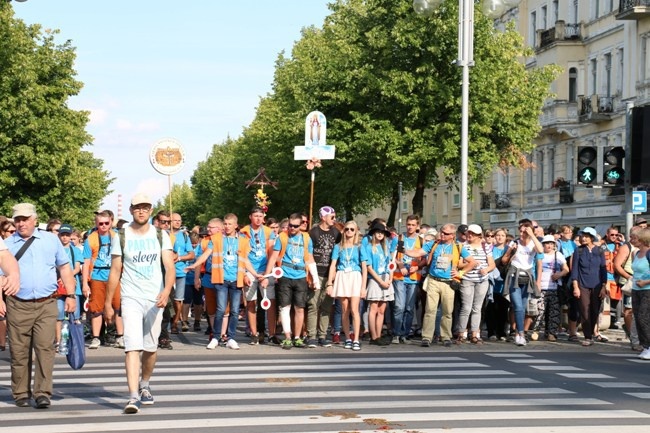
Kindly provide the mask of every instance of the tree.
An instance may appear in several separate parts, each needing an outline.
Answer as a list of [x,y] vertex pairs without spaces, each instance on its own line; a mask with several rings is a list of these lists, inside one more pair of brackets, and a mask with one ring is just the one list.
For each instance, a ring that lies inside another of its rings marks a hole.
[[[181,185],[176,184],[172,186],[171,193],[166,196],[154,205],[153,216],[160,210],[168,210],[171,208],[173,213],[177,213],[181,215],[183,219],[184,225],[190,228],[194,225],[198,224],[198,215],[202,209],[197,206],[191,186],[187,182],[183,182]],[[170,196],[171,198],[171,205],[170,202]]]
[[67,104],[68,99],[80,91],[82,83],[74,79],[75,50],[69,41],[57,46],[54,40],[57,31],[42,32],[39,25],[26,26],[23,21],[14,19],[11,7],[8,2],[0,2],[0,204],[0,211],[8,215],[14,203],[28,201],[36,205],[42,220],[53,217],[57,217],[76,226],[84,227],[92,224],[93,216],[91,210],[98,208],[112,181],[101,167],[103,163],[82,148],[91,143],[92,138],[85,130],[89,112],[71,110]]

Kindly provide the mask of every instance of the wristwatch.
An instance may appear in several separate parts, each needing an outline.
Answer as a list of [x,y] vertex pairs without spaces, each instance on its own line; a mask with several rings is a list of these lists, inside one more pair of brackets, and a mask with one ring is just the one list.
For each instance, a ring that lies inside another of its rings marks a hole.
[[68,294],[67,293],[66,298],[76,299],[76,295],[74,294]]

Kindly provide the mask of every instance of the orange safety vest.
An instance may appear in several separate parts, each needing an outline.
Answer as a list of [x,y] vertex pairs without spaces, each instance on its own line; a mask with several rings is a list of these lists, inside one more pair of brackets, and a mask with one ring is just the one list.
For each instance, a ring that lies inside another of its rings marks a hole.
[[[397,266],[393,276],[393,280],[402,280],[405,278]],[[412,280],[418,281],[422,278],[419,272],[409,274],[409,278]],[[397,252],[395,260],[395,263],[399,263],[403,262],[404,253]],[[421,248],[421,244],[420,237],[416,235],[416,239],[414,244],[413,249],[417,249]],[[420,258],[416,258],[411,261],[411,266],[417,266],[420,261]],[[403,240],[403,235],[400,235],[398,239]]]
[[[212,253],[212,261],[211,282],[214,284],[224,284],[223,247],[223,236],[221,233],[217,233],[210,238],[213,244]],[[247,238],[242,236],[237,236],[237,253],[238,257],[237,280],[237,287],[243,287],[244,285],[245,268],[244,264],[247,259],[248,261],[248,254],[250,249]]]
[[107,235],[111,238],[108,244],[100,244],[100,237],[98,232],[94,231],[89,234],[87,238],[91,252],[91,259],[89,260],[88,273],[88,281],[91,281],[92,274],[94,267],[94,263],[97,258],[101,246],[109,245],[109,256],[112,242],[114,238],[114,234],[112,228]]
[[[261,227],[263,231],[266,242],[266,249],[267,257],[269,257],[273,251],[274,245],[270,240],[273,231],[271,228],[262,225]],[[249,243],[252,237],[251,231],[251,227],[252,226],[248,225],[240,230],[240,234],[248,239]]]

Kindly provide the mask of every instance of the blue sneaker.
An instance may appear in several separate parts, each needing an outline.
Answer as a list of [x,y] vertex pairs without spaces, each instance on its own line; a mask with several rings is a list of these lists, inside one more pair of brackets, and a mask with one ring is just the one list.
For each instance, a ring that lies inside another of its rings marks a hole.
[[140,396],[140,401],[142,405],[153,405],[154,403],[154,399],[151,393],[150,388],[151,387],[148,386],[140,388],[139,392]]
[[345,349],[351,349],[353,348],[353,344],[352,340],[348,339],[345,341],[344,348]]
[[127,414],[134,414],[139,412],[141,403],[137,398],[131,398],[128,402],[124,409],[124,413]]

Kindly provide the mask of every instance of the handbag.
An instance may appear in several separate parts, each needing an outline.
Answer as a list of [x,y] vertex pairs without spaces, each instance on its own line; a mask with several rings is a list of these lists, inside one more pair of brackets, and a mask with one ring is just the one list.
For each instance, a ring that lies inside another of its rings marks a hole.
[[79,370],[84,366],[86,358],[84,335],[84,328],[83,324],[75,322],[73,313],[68,313],[69,329],[69,350],[67,356],[67,362],[73,370]]
[[633,278],[629,278],[626,282],[621,288],[621,290],[622,294],[626,296],[631,296],[632,294],[633,280]]

